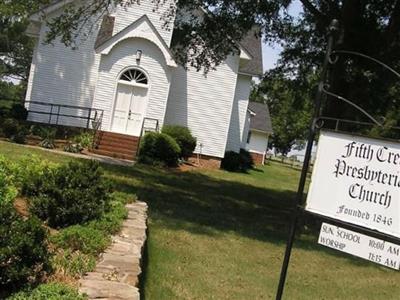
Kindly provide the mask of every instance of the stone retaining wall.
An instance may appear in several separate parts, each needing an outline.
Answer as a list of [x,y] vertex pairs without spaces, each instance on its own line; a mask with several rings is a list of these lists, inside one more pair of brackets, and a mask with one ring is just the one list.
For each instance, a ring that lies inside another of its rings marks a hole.
[[113,237],[113,243],[102,256],[94,272],[88,273],[84,278],[80,280],[80,292],[88,295],[89,299],[140,300],[140,292],[138,288],[139,282],[139,276],[141,273],[141,263],[146,239],[147,223],[147,204],[143,202],[137,202],[127,205],[128,212],[128,218],[124,223],[121,233]]

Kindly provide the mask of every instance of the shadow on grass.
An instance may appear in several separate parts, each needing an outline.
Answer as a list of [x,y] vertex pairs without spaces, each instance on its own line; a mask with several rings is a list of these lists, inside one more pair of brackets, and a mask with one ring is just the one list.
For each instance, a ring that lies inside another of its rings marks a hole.
[[137,193],[138,197],[148,203],[151,217],[158,220],[162,218],[163,223],[170,228],[178,230],[183,229],[198,234],[216,235],[220,231],[232,231],[244,236],[261,240],[267,240],[277,242],[283,242],[290,216],[290,204],[296,194],[292,191],[281,191],[260,188],[242,183],[224,180],[220,180],[195,172],[177,172],[138,166],[133,168],[108,167],[107,169],[118,176],[113,177],[120,191]]
[[[291,213],[291,205],[296,193],[288,190],[284,191],[253,186],[234,181],[222,180],[195,172],[182,172],[167,170],[162,170],[145,166],[136,166],[132,168],[105,166],[105,168],[113,173],[118,190],[137,194],[138,198],[148,203],[150,216],[153,220],[162,222],[163,226],[176,230],[184,230],[196,234],[215,236],[224,232],[232,232],[245,237],[282,245],[286,243]],[[317,245],[318,233],[320,226],[320,221],[314,219],[305,221],[309,229],[306,233],[304,238],[297,238],[295,244],[296,248],[327,253],[334,256],[345,257],[355,265],[368,265],[365,261],[351,258],[339,252]]]
[[260,173],[264,173],[264,170],[257,168],[253,168],[252,171]]

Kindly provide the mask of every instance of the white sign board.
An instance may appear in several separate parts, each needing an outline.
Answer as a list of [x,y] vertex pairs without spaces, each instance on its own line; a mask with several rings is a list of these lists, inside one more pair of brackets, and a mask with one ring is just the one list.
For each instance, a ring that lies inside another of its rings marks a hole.
[[359,257],[360,257],[396,270],[400,270],[400,246],[384,241],[338,227],[323,223],[321,229],[319,239],[319,244]]
[[306,210],[312,212],[369,228],[400,238],[400,144],[397,143],[338,133],[322,131],[319,140],[317,155],[307,199]]

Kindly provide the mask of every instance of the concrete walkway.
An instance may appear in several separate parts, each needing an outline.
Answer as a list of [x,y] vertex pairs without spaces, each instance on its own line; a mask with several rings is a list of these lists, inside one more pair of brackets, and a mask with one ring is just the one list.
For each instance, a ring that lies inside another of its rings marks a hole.
[[123,228],[120,234],[113,237],[113,243],[102,256],[94,272],[88,273],[84,278],[80,280],[80,292],[88,295],[89,299],[100,299],[104,300],[108,299],[119,300],[140,300],[139,283],[139,276],[141,273],[141,265],[143,252],[146,239],[147,221],[147,204],[143,202],[136,202],[127,206],[129,212],[128,218],[124,223]]

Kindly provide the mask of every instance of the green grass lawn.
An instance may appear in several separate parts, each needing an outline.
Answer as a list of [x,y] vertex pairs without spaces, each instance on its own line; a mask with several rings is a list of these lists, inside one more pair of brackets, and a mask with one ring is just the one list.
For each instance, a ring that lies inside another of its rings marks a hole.
[[[145,299],[274,299],[284,251],[289,214],[287,208],[295,193],[299,172],[277,162],[245,174],[234,174],[221,171],[204,170],[183,173],[141,166],[129,167],[104,166],[108,175],[117,185],[117,190],[130,194],[137,194],[140,199],[147,202],[150,208],[148,251],[143,283]],[[400,273],[317,245],[317,234],[307,233],[297,238],[293,252],[285,294],[285,299],[400,299]],[[0,142],[0,154],[16,159],[22,155],[33,153],[54,161],[63,161],[71,158]]]

